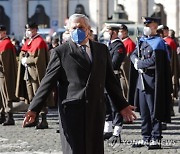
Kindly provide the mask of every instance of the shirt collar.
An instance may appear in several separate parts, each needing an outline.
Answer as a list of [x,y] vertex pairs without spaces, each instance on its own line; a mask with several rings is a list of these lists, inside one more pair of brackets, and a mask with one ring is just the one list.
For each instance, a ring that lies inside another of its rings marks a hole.
[[[86,47],[90,48],[89,39],[85,45],[86,45]],[[78,48],[79,47],[83,45],[77,44]]]
[[111,40],[111,44],[112,43],[116,41],[121,39],[117,38],[113,40]]

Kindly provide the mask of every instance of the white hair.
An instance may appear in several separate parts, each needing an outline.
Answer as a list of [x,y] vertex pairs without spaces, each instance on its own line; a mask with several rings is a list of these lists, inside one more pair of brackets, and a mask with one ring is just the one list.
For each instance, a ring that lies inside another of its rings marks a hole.
[[70,16],[67,24],[67,29],[69,29],[71,25],[72,21],[74,21],[76,19],[83,18],[85,22],[86,25],[89,26],[90,26],[90,23],[88,17],[82,14],[74,14]]

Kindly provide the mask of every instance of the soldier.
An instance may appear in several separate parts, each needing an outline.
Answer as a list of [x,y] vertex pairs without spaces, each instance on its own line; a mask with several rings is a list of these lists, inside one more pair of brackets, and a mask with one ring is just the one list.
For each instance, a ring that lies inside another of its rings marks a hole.
[[[135,66],[131,69],[130,80],[130,87],[129,102],[134,101],[135,105],[140,113],[142,120],[141,128],[141,132],[143,139],[134,143],[132,147],[139,147],[143,146],[148,145],[148,149],[160,149],[161,147],[162,131],[161,126],[161,122],[170,122],[171,120],[170,115],[171,89],[172,88],[170,72],[170,63],[169,63],[167,47],[164,42],[157,34],[158,21],[156,18],[144,17],[144,36],[141,37],[138,43],[136,50],[132,53],[130,58],[134,65]],[[132,69],[135,68],[135,70]]]
[[121,78],[121,83],[123,87],[124,93],[125,98],[127,98],[129,86],[128,79],[129,81],[129,76],[130,60],[130,56],[131,54],[134,50],[136,45],[135,44],[132,40],[128,35],[128,29],[126,25],[122,24],[120,27],[118,35],[119,37],[122,41],[126,49],[126,56],[121,66],[122,77]]
[[[121,138],[120,134],[122,129],[123,122],[123,118],[115,109],[112,104],[112,100],[109,97],[105,91],[106,97],[106,107],[107,109],[106,114],[106,118],[104,130],[104,139],[109,139],[109,142],[112,143],[116,143],[118,140],[118,138],[121,142]],[[119,81],[120,76],[120,74],[119,73],[121,64],[125,58],[126,52],[125,48],[121,40],[118,38],[119,26],[113,25],[108,25],[107,27],[109,34],[109,46],[108,46],[112,61],[114,72],[114,73]],[[114,125],[114,130],[112,129],[112,125]]]
[[[180,74],[179,69],[180,66],[179,65],[177,51],[177,45],[174,39],[169,36],[169,28],[166,26],[164,25],[160,28],[162,28],[164,39],[168,45],[170,50],[171,64],[171,72],[172,76],[173,90],[173,98],[177,99],[178,97],[179,79]],[[174,115],[174,111],[172,108],[172,113],[170,114]]]
[[[14,119],[13,118],[12,107],[13,109],[12,102],[16,100],[15,93],[17,71],[16,52],[14,47],[6,33],[6,28],[4,25],[0,25],[0,95],[0,111],[1,115],[0,120],[0,124],[2,124],[4,126],[10,125],[14,125],[15,123]],[[5,117],[5,112],[7,115],[7,120]]]
[[[16,93],[17,97],[21,97],[25,98],[25,102],[29,104],[34,96],[37,89],[38,89],[40,82],[43,77],[45,73],[46,67],[48,63],[48,56],[49,58],[47,46],[45,42],[41,36],[37,33],[38,27],[36,23],[30,23],[26,25],[25,24],[26,33],[26,37],[28,38],[25,43],[22,47],[21,52],[19,58],[18,72],[17,83]],[[38,124],[38,117],[34,123],[27,125],[25,125],[25,127],[29,127],[36,126],[37,129],[41,129],[48,128],[48,124],[46,120],[47,109],[45,106],[40,113],[42,117],[42,122]]]

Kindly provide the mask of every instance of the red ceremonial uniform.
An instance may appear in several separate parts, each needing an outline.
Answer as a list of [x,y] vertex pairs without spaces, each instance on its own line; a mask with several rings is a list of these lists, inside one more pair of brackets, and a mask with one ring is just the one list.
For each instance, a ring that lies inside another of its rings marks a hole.
[[122,40],[122,41],[126,49],[127,55],[130,55],[134,50],[136,45],[135,44],[131,39],[132,38],[128,37]]
[[12,101],[16,100],[15,93],[16,82],[17,68],[16,55],[15,48],[11,42],[9,38],[10,37],[6,37],[1,40],[0,41],[0,95],[1,99],[0,100],[0,109],[1,113],[5,113],[4,112],[8,113],[12,113]]
[[165,37],[164,39],[166,42],[170,47],[172,51],[176,51],[177,47],[177,46],[174,40],[170,37]]
[[[21,50],[20,57],[19,55],[20,62],[19,60],[18,75],[18,79],[17,83],[16,94],[18,97],[22,97],[28,100],[27,102],[29,103],[32,99],[33,98],[36,91],[39,86],[41,80],[44,76],[48,62],[49,58],[47,45],[46,44],[42,37],[38,34],[31,39],[26,40],[26,41]],[[21,61],[23,57],[27,57],[26,63],[27,65],[27,67],[23,66],[21,63]],[[23,89],[21,88],[25,86],[21,86],[24,81],[26,83],[26,87],[25,90],[21,90]]]

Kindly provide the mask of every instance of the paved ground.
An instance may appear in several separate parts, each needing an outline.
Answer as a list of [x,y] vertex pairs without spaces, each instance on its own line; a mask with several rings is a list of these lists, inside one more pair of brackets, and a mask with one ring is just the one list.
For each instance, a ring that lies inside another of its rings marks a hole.
[[[49,129],[41,130],[36,130],[33,128],[22,128],[21,126],[23,118],[24,112],[19,112],[15,114],[16,126],[0,126],[0,154],[62,154],[60,144],[61,144],[59,134],[56,133],[56,129],[58,128],[58,123],[57,125],[58,120],[57,111],[54,109],[49,111],[48,117]],[[143,154],[147,153],[152,154],[180,154],[180,114],[177,110],[177,106],[174,107],[175,113],[175,117],[172,117],[172,123],[168,125],[168,129],[163,132],[163,137],[162,144],[163,149],[159,150],[149,150],[145,147],[139,148],[131,148],[131,143],[135,140],[141,139],[140,132],[140,125],[141,121],[139,117],[133,124],[125,124],[122,134],[122,139],[124,142],[120,144],[117,144],[114,148],[110,147],[105,141],[105,154],[117,154],[121,153],[126,154],[138,154],[142,153]]]

